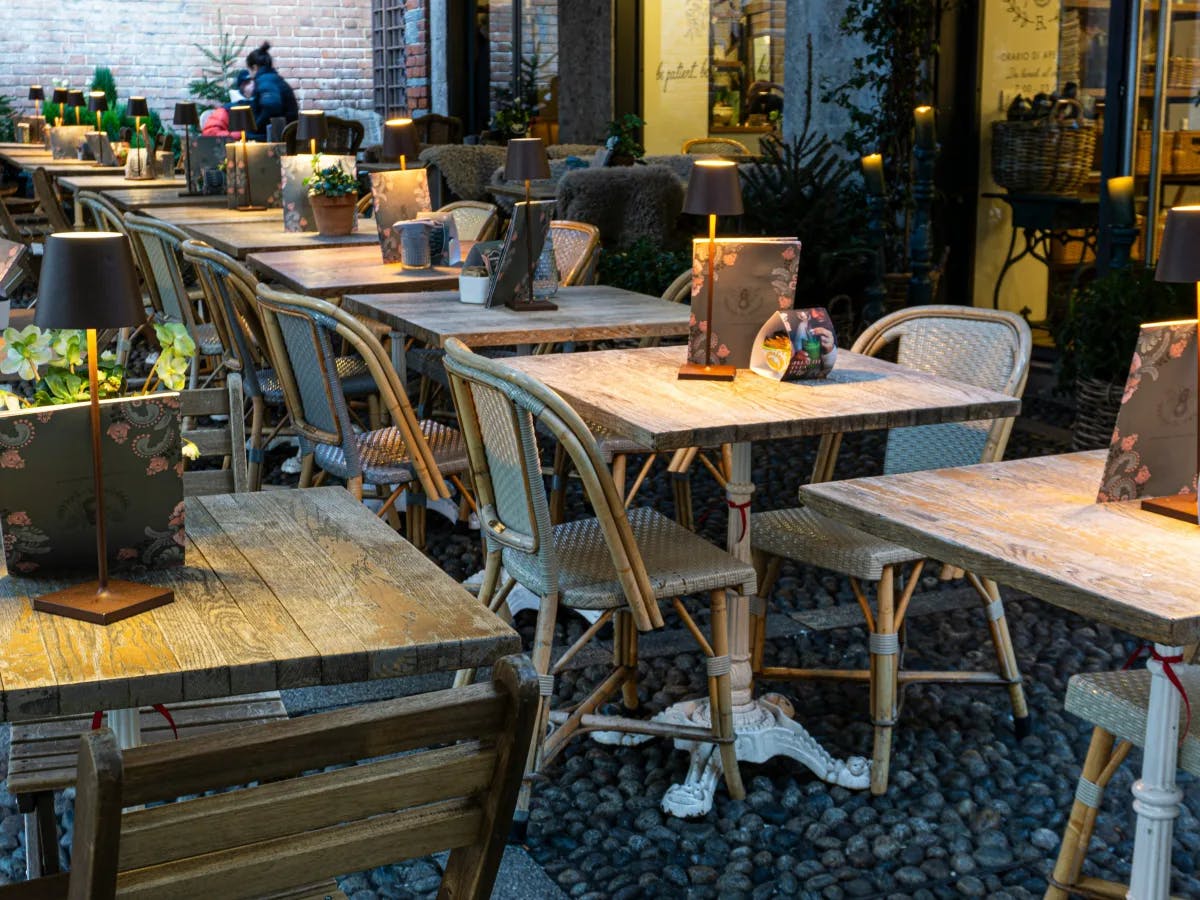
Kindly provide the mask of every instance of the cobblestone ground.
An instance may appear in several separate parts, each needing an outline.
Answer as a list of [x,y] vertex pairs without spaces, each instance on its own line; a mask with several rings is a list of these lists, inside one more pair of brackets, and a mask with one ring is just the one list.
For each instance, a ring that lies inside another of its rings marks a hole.
[[[1061,708],[1067,678],[1075,672],[1119,668],[1135,643],[1129,636],[1008,591],[1007,613],[1033,716],[1033,734],[1016,740],[1006,691],[994,687],[914,686],[906,692],[896,734],[889,791],[881,797],[829,786],[786,759],[743,769],[748,797],[735,803],[720,789],[713,811],[698,820],[672,819],[659,811],[663,791],[686,774],[687,757],[662,740],[631,748],[613,748],[582,739],[574,741],[535,788],[527,840],[512,852],[533,863],[534,878],[503,872],[499,894],[515,897],[746,897],[861,898],[1040,897],[1070,805],[1090,729]],[[836,608],[854,603],[847,582],[826,572],[786,565],[772,598],[768,663],[859,668],[866,662],[866,632]],[[988,668],[994,660],[982,611],[968,601],[962,582],[940,582],[934,573],[924,578],[911,616],[905,664],[923,668]],[[835,756],[870,755],[866,686],[823,683],[767,684],[792,699],[800,719]],[[645,640],[640,669],[640,695],[646,715],[705,689],[703,661],[673,616],[665,633]],[[1129,790],[1141,760],[1136,751],[1111,783],[1096,829],[1087,870],[1104,877],[1127,880],[1133,837]],[[815,445],[809,441],[757,446],[754,460],[757,509],[790,504],[810,469]],[[343,878],[340,885],[353,899],[434,897],[439,883],[440,860],[429,858]],[[1069,413],[1034,386],[1009,449],[1009,457],[1061,452]],[[1184,776],[1185,804],[1176,828],[1174,893],[1199,897],[1200,795]],[[434,556],[454,576],[464,578],[481,566],[477,535],[431,516],[429,545]],[[418,684],[390,682],[348,689],[291,692],[284,697],[293,713],[435,686],[427,678]],[[14,799],[0,793],[0,881],[21,877],[25,861]],[[838,477],[878,472],[883,444],[879,434],[847,438]],[[725,533],[723,505],[708,478],[695,478],[695,504],[704,534],[718,543]],[[604,671],[586,658],[556,681],[560,702],[582,693]],[[669,514],[669,486],[660,478],[641,497]],[[580,620],[567,616],[559,635],[567,641],[580,633]],[[528,641],[533,621],[523,613],[516,622]],[[70,823],[69,797],[59,801],[65,827]],[[703,625],[706,619],[701,603],[688,603]]]

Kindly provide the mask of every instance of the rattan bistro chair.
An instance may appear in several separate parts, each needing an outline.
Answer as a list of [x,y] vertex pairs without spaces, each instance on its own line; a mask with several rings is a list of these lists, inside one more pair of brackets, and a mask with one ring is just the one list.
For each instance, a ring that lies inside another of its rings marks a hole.
[[588,223],[565,220],[553,220],[549,227],[561,286],[566,286],[595,283],[600,247],[600,233],[597,227]]
[[[1028,729],[1028,714],[1021,678],[997,586],[989,580],[967,576],[984,604],[1001,673],[902,671],[900,633],[909,600],[918,584],[923,561],[919,554],[834,521],[803,507],[758,513],[752,516],[751,542],[760,576],[760,597],[768,598],[784,558],[846,574],[863,612],[869,634],[870,670],[809,670],[762,666],[766,609],[751,616],[754,670],[764,679],[815,678],[870,680],[871,716],[875,731],[871,789],[876,795],[886,792],[893,729],[898,713],[898,686],[920,680],[998,684],[1009,688],[1018,734]],[[873,356],[895,342],[898,364],[1017,396],[1024,390],[1031,352],[1031,333],[1023,318],[1012,313],[956,306],[922,306],[897,312],[875,322],[856,340],[853,351]],[[1000,460],[1013,424],[1011,418],[964,423],[946,423],[892,430],[888,435],[884,470],[887,474]],[[812,479],[813,483],[832,479],[841,436],[823,437]],[[895,594],[900,568],[908,563],[914,566],[900,597]],[[878,582],[874,612],[860,584],[869,581]]]
[[[349,490],[361,500],[364,484],[375,487],[386,498],[378,514],[393,515],[395,501],[407,490],[407,536],[417,547],[424,547],[425,498],[449,499],[450,493],[442,476],[450,478],[466,499],[469,495],[459,476],[467,470],[466,451],[459,431],[431,420],[418,421],[399,378],[385,350],[362,322],[325,300],[279,291],[260,284],[257,288],[257,306],[266,341],[304,457],[300,487],[310,486],[314,464],[325,473],[345,480]],[[334,340],[343,341],[366,362],[393,425],[357,433],[350,418],[336,363]]]
[[731,138],[715,137],[714,136],[689,139],[682,146],[681,153],[689,155],[699,155],[752,156],[749,148],[741,142]]
[[499,208],[494,204],[482,201],[463,200],[449,203],[439,208],[437,213],[448,212],[452,214],[460,241],[474,241],[479,242],[493,240],[496,236],[499,224]]
[[[1147,728],[1151,673],[1144,670],[1078,674],[1069,679],[1064,708],[1095,726],[1082,769],[1071,812],[1065,828],[1059,853],[1044,900],[1065,900],[1070,896],[1125,898],[1129,886],[1082,874],[1082,868],[1106,788],[1133,746],[1144,747]],[[1200,721],[1181,710],[1177,767],[1195,776],[1200,776]],[[1194,664],[1174,664],[1173,668],[1186,695],[1192,698],[1200,697],[1200,668]],[[1185,733],[1184,727],[1188,717],[1190,722]]]
[[[476,487],[487,559],[479,599],[496,610],[517,582],[540,598],[533,650],[533,663],[543,679],[544,715],[554,729],[533,751],[530,772],[538,771],[560,753],[573,734],[596,729],[656,735],[716,743],[731,796],[744,796],[733,745],[726,591],[753,592],[753,568],[646,507],[626,512],[586,424],[553,390],[497,361],[473,353],[459,340],[448,341],[445,361]],[[711,728],[665,726],[624,717],[596,715],[596,709],[620,689],[626,709],[637,708],[637,633],[663,627],[658,601],[670,598],[708,657],[709,697],[714,713]],[[553,678],[610,618],[614,625],[614,670],[571,712],[549,712]],[[538,448],[538,430],[548,432],[565,448],[580,476],[595,517],[556,526],[551,525]],[[551,654],[558,603],[566,607],[601,611],[601,617],[551,667]],[[679,597],[708,593],[712,622],[711,643],[703,639]],[[499,586],[501,571],[507,573],[506,585]]]
[[126,226],[121,212],[111,200],[99,193],[81,190],[76,193],[75,202],[80,205],[91,218],[95,229],[99,231],[113,231],[127,235]]

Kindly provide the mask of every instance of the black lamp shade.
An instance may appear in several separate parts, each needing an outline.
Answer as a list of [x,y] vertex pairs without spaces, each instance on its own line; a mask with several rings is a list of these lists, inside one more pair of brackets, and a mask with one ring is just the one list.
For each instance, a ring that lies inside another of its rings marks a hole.
[[504,175],[504,179],[517,181],[546,179],[551,177],[544,144],[540,138],[511,139],[508,144]]
[[68,101],[69,92],[67,88],[63,87],[55,87],[52,92],[52,101],[56,104],[66,104]]
[[148,105],[145,97],[139,97],[135,96],[129,98],[126,111],[126,115],[132,117],[147,117],[149,113]]
[[35,323],[42,328],[98,329],[136,326],[145,321],[145,313],[128,237],[114,232],[75,232],[49,235],[46,240],[35,318]]
[[389,119],[385,124],[383,148],[382,152],[385,159],[393,159],[401,157],[416,157],[420,151],[419,141],[412,120],[408,118]]
[[87,105],[89,112],[105,112],[108,108],[106,94],[102,91],[93,91],[88,94]]
[[737,163],[726,160],[699,160],[694,163],[688,184],[683,212],[702,215],[739,215],[744,212]]
[[254,131],[256,123],[250,106],[235,106],[230,109],[229,116],[229,129],[233,132],[241,132],[245,133]]
[[1181,206],[1168,209],[1161,249],[1156,268],[1156,280],[1161,282],[1180,283],[1200,282],[1200,206]]
[[85,99],[82,90],[68,90],[67,104],[73,107],[81,107],[85,105]]
[[324,111],[301,111],[298,118],[296,139],[303,141],[322,140],[327,136],[327,122]]
[[44,91],[42,85],[33,85],[29,88],[28,99],[31,100],[44,100]]
[[177,102],[174,108],[173,125],[188,126],[199,127],[199,117],[197,107],[194,102]]

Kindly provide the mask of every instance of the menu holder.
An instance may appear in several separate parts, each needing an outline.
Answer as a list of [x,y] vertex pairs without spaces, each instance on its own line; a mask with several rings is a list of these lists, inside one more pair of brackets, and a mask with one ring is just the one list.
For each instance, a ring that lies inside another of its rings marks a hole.
[[[279,208],[281,204],[282,162],[286,147],[285,143],[231,142],[225,145],[226,161],[226,192],[229,209],[235,209],[245,206],[269,208]],[[249,182],[249,192],[247,192],[247,178]]]
[[528,204],[523,201],[514,204],[514,213],[507,232],[485,304],[489,308],[499,303],[514,309],[529,307],[534,303],[531,276],[549,232],[555,201],[534,201]]
[[422,168],[372,173],[370,177],[374,210],[373,214],[378,232],[383,263],[396,263],[402,261],[401,236],[396,223],[416,219],[421,213],[432,211],[427,171]]
[[87,144],[87,134],[93,129],[89,125],[77,125],[67,126],[63,125],[47,129],[47,143],[53,159],[57,160],[68,159],[78,159],[81,147]]
[[226,146],[230,141],[228,137],[212,136],[190,133],[188,137],[188,158],[190,162],[190,181],[188,190],[195,193],[203,193],[204,183],[204,170],[209,169],[219,169],[226,159]]

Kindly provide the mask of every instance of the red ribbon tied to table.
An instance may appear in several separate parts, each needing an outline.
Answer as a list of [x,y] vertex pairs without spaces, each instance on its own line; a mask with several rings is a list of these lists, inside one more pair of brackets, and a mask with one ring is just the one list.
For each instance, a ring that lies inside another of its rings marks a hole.
[[739,544],[746,537],[748,526],[748,510],[751,504],[749,500],[739,503],[729,499],[726,499],[727,506],[731,509],[736,509],[739,514],[739,518],[740,530],[738,540]]
[[1122,668],[1123,671],[1130,669],[1135,662],[1148,651],[1151,659],[1160,663],[1164,675],[1179,694],[1185,707],[1186,714],[1184,727],[1179,736],[1179,743],[1181,746],[1189,732],[1192,718],[1192,712],[1188,695],[1178,675],[1173,668],[1173,664],[1182,664],[1184,660],[1182,654],[1166,657],[1159,654],[1156,648],[1149,644],[1143,643],[1131,654]]
[[[153,704],[152,709],[160,714],[167,722],[171,728],[175,739],[179,738],[177,727],[172,715],[164,704]],[[101,726],[103,719],[104,711],[96,711],[93,715],[91,723],[91,730],[98,730]]]

